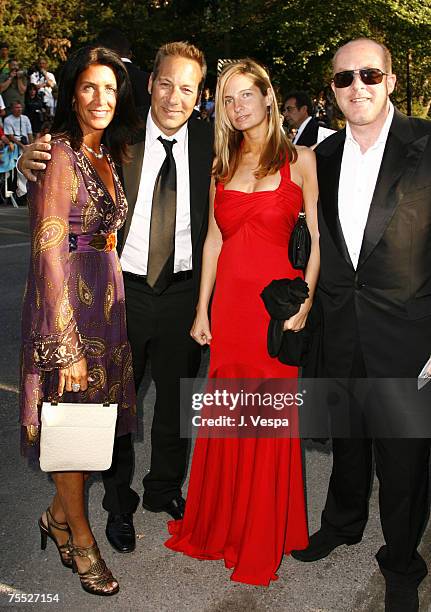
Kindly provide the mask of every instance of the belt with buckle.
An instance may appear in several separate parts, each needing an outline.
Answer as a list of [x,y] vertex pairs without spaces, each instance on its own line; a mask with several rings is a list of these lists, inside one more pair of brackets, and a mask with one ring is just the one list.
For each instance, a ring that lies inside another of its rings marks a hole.
[[[191,279],[193,275],[193,270],[185,270],[187,271],[182,271],[172,274],[172,283],[182,282]],[[138,282],[147,283],[147,275],[140,275],[126,271],[122,271],[124,276],[130,279]]]

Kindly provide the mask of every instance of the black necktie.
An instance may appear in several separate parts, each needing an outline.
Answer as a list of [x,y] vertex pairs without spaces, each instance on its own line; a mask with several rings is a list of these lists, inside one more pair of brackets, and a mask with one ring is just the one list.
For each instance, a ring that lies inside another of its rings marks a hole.
[[156,293],[160,294],[168,287],[172,280],[174,265],[175,231],[176,217],[176,166],[172,150],[175,140],[166,140],[161,137],[157,138],[162,144],[166,152],[166,157],[157,176],[153,193],[147,275],[147,283],[153,288]]

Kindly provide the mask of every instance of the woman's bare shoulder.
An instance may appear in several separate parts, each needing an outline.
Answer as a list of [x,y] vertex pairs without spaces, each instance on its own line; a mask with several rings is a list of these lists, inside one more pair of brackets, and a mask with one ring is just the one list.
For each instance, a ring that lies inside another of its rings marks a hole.
[[315,169],[316,163],[316,157],[315,153],[311,148],[304,146],[296,146],[297,154],[297,158],[296,163],[299,169],[303,170],[304,172],[309,171]]

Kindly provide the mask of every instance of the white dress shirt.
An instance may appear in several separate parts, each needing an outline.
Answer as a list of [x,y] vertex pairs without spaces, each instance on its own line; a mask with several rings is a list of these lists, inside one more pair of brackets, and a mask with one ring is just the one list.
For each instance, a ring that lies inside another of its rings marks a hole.
[[147,275],[151,214],[153,193],[156,179],[166,155],[165,150],[161,142],[157,140],[159,136],[167,140],[174,140],[178,141],[173,145],[173,155],[176,164],[177,178],[177,197],[175,243],[174,273],[192,269],[192,252],[191,229],[190,200],[189,162],[188,153],[188,128],[187,123],[171,137],[166,136],[154,123],[150,111],[147,118],[146,129],[145,147],[139,188],[129,232],[121,256],[121,263],[123,270],[136,274]]
[[313,118],[310,116],[305,119],[299,127],[292,142],[294,143],[292,144],[296,144],[303,132],[305,128],[311,120]]
[[32,134],[32,128],[31,123],[29,119],[26,115],[21,115],[17,117],[11,114],[6,117],[4,121],[4,133],[8,136],[13,135],[17,140],[21,141],[22,136],[25,136],[28,141],[29,134]]
[[339,217],[344,237],[353,266],[356,270],[358,262],[370,207],[378,176],[388,135],[394,112],[394,107],[390,103],[390,109],[382,129],[375,143],[363,154],[360,149],[360,145],[354,140],[348,121],[346,125],[346,137],[342,159],[338,193],[338,207]]

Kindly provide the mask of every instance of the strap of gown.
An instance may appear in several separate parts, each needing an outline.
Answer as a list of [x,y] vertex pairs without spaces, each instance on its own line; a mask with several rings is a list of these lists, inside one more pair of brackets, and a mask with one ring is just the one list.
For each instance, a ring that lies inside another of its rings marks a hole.
[[[291,176],[290,165],[289,161],[287,160],[285,164],[280,168],[280,172],[282,177],[282,180],[288,180],[292,182],[291,180]],[[304,203],[303,199],[302,199],[300,212],[304,212]]]
[[214,202],[214,210],[216,210],[219,202],[219,197],[220,197],[224,190],[224,184],[219,181],[217,182],[216,183],[216,190]]
[[282,178],[287,178],[285,179],[290,180],[291,176],[290,168],[290,164],[288,160],[287,159],[285,163],[280,169],[280,171]]

